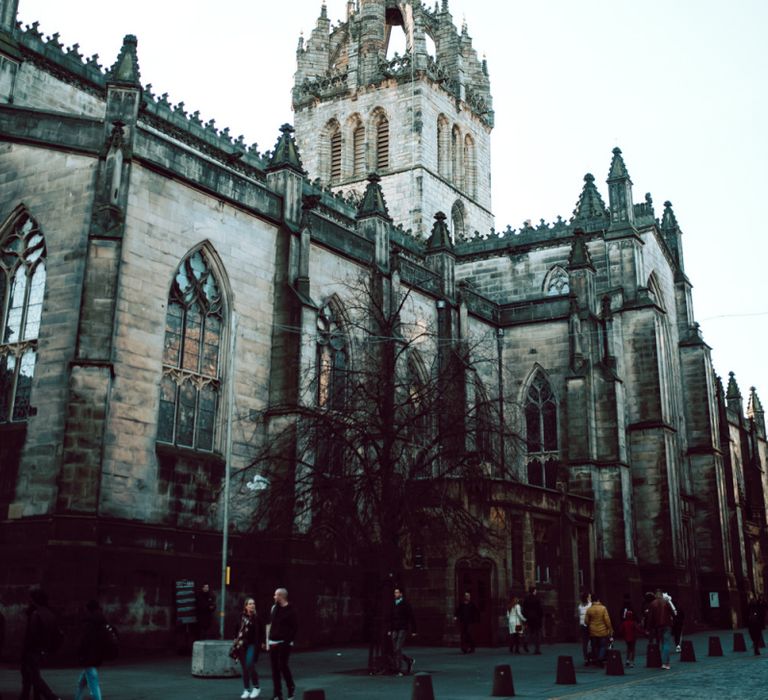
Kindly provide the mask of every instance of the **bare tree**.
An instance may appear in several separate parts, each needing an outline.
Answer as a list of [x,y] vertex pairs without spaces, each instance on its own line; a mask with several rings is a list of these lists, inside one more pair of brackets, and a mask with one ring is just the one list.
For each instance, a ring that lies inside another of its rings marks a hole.
[[270,481],[269,490],[255,515],[260,522],[291,518],[283,526],[300,530],[376,578],[380,605],[372,605],[370,665],[377,663],[375,648],[384,635],[382,612],[393,582],[397,582],[414,533],[447,544],[470,541],[478,545],[494,543],[499,532],[489,525],[488,509],[493,481],[506,477],[502,453],[513,451],[519,437],[504,426],[498,400],[489,400],[479,378],[480,363],[495,361],[484,341],[458,340],[439,323],[431,323],[413,310],[412,295],[375,271],[348,286],[343,308],[330,304],[318,312],[317,361],[301,382],[305,401],[285,418],[272,422],[267,441],[249,467],[238,475],[244,482],[256,470]]

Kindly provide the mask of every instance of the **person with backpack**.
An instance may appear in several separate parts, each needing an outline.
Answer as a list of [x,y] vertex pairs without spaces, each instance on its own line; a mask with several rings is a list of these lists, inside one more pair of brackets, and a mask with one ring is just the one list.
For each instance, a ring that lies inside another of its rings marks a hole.
[[104,651],[107,645],[107,622],[100,610],[97,601],[89,600],[86,606],[86,616],[84,622],[83,634],[78,651],[78,659],[83,668],[77,683],[75,695],[75,700],[81,700],[86,684],[93,700],[102,700],[99,682],[98,667],[104,662]]
[[21,667],[22,687],[19,700],[28,700],[31,690],[35,700],[41,697],[45,700],[60,700],[43,679],[41,675],[41,665],[44,658],[58,649],[64,639],[55,615],[48,607],[48,596],[40,589],[32,589],[29,594],[30,604],[26,611],[27,621],[22,650]]

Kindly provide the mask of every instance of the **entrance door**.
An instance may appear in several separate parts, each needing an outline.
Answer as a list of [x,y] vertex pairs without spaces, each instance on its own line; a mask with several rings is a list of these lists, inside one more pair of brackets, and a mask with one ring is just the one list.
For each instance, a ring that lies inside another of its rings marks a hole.
[[478,646],[490,646],[494,645],[493,622],[493,611],[491,585],[492,562],[486,560],[468,561],[464,560],[457,563],[456,570],[456,605],[462,600],[464,592],[469,592],[479,612],[479,619],[472,629],[475,642]]

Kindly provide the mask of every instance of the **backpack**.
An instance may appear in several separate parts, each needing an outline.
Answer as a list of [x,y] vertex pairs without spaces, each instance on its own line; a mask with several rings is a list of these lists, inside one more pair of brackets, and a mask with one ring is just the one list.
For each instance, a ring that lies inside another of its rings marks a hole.
[[102,655],[104,660],[107,661],[113,660],[119,656],[119,635],[115,627],[109,623],[104,623],[102,631]]

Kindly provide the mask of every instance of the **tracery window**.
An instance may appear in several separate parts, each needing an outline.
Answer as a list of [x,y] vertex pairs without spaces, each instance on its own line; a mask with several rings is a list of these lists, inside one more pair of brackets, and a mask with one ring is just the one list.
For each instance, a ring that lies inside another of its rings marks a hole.
[[158,428],[158,441],[205,451],[213,451],[221,387],[221,349],[224,320],[223,300],[220,288],[204,250],[198,250],[185,259],[178,268],[171,287],[167,310]]
[[568,272],[560,266],[554,266],[547,274],[544,284],[544,291],[547,296],[556,296],[567,295],[570,289]]
[[439,114],[437,122],[437,144],[438,166],[438,172],[441,177],[448,179],[450,178],[451,160],[450,156],[451,144],[451,134],[449,124],[444,114]]
[[431,421],[428,384],[425,380],[425,371],[423,367],[423,363],[415,351],[409,355],[407,363],[407,387],[408,395],[406,401],[406,410],[408,414],[408,432],[411,443],[422,446],[429,444],[431,437]]
[[342,410],[346,404],[347,390],[348,356],[347,339],[336,313],[330,304],[326,304],[319,312],[317,322],[318,331],[317,342],[317,384],[318,388],[317,399],[319,407],[335,410]]
[[557,414],[557,403],[549,383],[543,372],[538,371],[528,389],[524,403],[525,429],[526,435],[528,480],[531,484],[555,489],[559,462]]
[[451,221],[453,237],[455,241],[463,238],[466,234],[466,227],[463,203],[458,199],[454,204],[451,211]]
[[461,133],[458,126],[454,125],[451,135],[452,174],[453,184],[460,189],[463,187],[463,142],[461,137]]
[[15,219],[5,236],[0,236],[0,423],[25,421],[31,413],[30,401],[32,382],[35,369],[46,279],[46,250],[44,238],[35,221],[24,213]]

